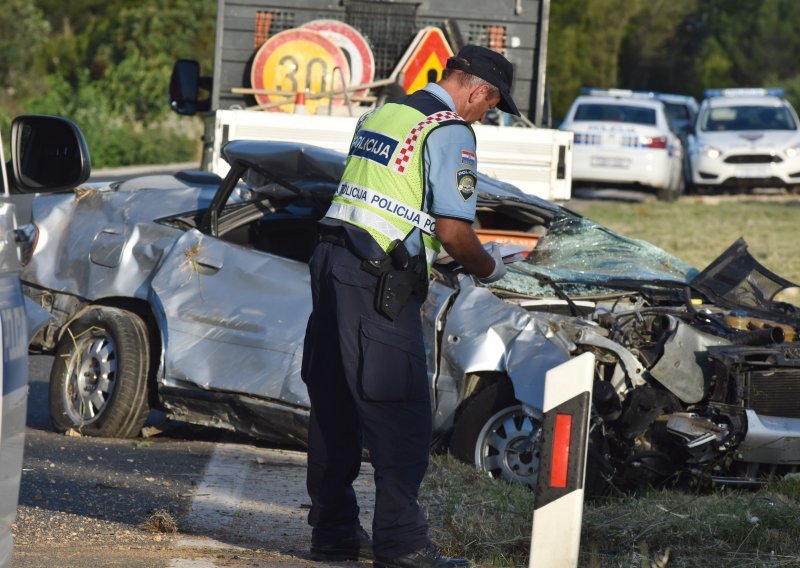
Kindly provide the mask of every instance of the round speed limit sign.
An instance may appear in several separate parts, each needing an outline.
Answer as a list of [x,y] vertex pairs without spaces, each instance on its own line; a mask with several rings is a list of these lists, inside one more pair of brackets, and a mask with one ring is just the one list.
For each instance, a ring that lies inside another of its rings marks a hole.
[[[374,80],[375,65],[373,52],[365,38],[354,28],[343,22],[327,19],[318,19],[303,24],[301,28],[317,31],[332,41],[342,49],[349,62],[349,66],[351,75],[350,84],[354,86],[369,83]],[[362,89],[351,94],[361,96],[368,94],[368,89]]]
[[[254,57],[251,72],[251,86],[256,89],[287,92],[287,96],[260,94],[254,96],[260,105],[265,105],[277,101],[286,100],[287,104],[270,108],[286,112],[293,112],[295,100],[294,96],[296,92],[328,93],[333,85],[333,90],[340,90],[349,84],[350,78],[348,62],[342,50],[322,34],[312,30],[297,28],[284,31],[272,37],[261,46]],[[307,113],[314,114],[319,105],[328,106],[329,97],[306,100]],[[344,98],[334,98],[334,104],[344,104]],[[337,67],[342,71],[334,72]]]

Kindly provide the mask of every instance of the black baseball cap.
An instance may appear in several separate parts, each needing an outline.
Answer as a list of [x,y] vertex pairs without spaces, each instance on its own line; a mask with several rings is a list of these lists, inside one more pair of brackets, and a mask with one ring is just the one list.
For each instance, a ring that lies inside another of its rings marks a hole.
[[488,48],[476,45],[466,45],[459,51],[457,55],[447,60],[447,68],[459,70],[476,76],[499,88],[501,99],[497,106],[502,111],[519,116],[520,114],[511,96],[511,86],[513,78],[513,68],[511,63],[501,54]]

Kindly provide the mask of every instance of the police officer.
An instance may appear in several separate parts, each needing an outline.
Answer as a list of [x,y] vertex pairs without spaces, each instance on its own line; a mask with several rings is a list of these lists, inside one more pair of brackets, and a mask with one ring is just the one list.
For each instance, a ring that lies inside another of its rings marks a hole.
[[[466,560],[443,557],[429,539],[427,523],[416,498],[428,464],[432,426],[431,405],[420,314],[430,267],[441,247],[468,272],[486,284],[502,277],[506,271],[498,252],[486,253],[471,226],[476,206],[477,157],[471,122],[482,120],[490,107],[519,115],[511,96],[512,66],[502,55],[483,47],[469,45],[449,60],[441,81],[364,115],[356,128],[340,185],[319,230],[321,237],[310,264],[313,307],[305,339],[302,375],[311,400],[307,485],[312,504],[308,519],[312,527],[311,556],[314,560],[338,561],[374,557],[375,568],[435,567],[440,568],[466,565]],[[376,492],[372,543],[359,522],[359,510],[352,484],[358,474],[364,445],[368,449],[375,472]]]

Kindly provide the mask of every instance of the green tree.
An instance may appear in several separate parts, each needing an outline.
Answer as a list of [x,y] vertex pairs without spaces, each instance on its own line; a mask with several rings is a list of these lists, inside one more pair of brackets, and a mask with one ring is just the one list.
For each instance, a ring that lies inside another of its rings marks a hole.
[[198,120],[185,119],[178,128],[166,102],[172,65],[178,57],[198,58],[208,69],[213,56],[216,4],[215,0],[176,0],[166,3],[155,0],[119,0],[108,2],[97,0],[76,0],[69,4],[53,0],[39,0],[54,31],[47,40],[32,53],[31,76],[38,77],[36,87],[17,94],[21,104],[27,111],[64,115],[74,120],[84,130],[96,166],[189,160],[196,154]]
[[644,8],[648,0],[561,0],[551,4],[547,73],[553,101],[553,113],[555,117],[562,117],[572,100],[579,92],[581,87],[618,87],[618,64],[623,41],[630,23]]
[[800,102],[796,86],[800,72],[795,54],[800,47],[800,36],[796,33],[800,23],[800,4],[794,0],[704,0],[687,22],[691,22],[683,34],[681,48],[685,59],[693,62],[688,69],[687,82],[698,96],[704,89],[726,87],[763,87],[786,86],[788,98],[797,106]]
[[659,0],[645,3],[640,12],[630,22],[628,31],[623,41],[619,61],[619,86],[637,90],[652,90],[683,93],[691,93],[691,88],[687,83],[685,71],[692,63],[681,48],[681,41],[687,27],[698,9],[699,0]]
[[5,0],[0,11],[0,80],[0,130],[7,132],[12,118],[23,109],[18,102],[18,94],[31,89],[33,81],[28,71],[35,51],[45,41],[50,29],[41,10],[27,0]]
[[14,88],[24,77],[31,62],[32,54],[48,35],[49,27],[41,11],[27,0],[6,0],[0,12],[0,29],[4,30],[0,36],[0,85],[5,89]]
[[793,0],[633,0],[626,2],[611,0],[559,0],[551,4],[550,35],[548,54],[548,81],[552,92],[554,116],[561,117],[582,86],[619,87],[691,94],[700,98],[706,88],[782,86],[796,107],[800,106],[800,67],[795,54],[800,50],[800,2]]
[[205,68],[209,68],[213,51],[216,7],[213,1],[175,0],[167,4],[151,0],[123,6],[114,19],[98,20],[91,31],[95,38],[91,62],[92,67],[108,96],[112,99],[114,111],[119,114],[130,113],[136,120],[151,121],[163,116],[167,110],[166,97],[172,65],[180,56],[204,59]]

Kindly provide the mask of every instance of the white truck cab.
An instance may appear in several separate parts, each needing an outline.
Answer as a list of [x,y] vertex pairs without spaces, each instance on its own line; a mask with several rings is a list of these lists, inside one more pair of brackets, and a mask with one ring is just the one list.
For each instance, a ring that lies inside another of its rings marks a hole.
[[[547,37],[550,0],[532,0],[499,6],[492,3],[465,3],[460,0],[442,0],[411,3],[375,0],[351,0],[340,4],[322,0],[245,0],[236,3],[219,0],[213,77],[200,77],[199,63],[183,59],[175,64],[170,89],[171,108],[180,114],[206,113],[201,168],[224,176],[228,167],[221,156],[221,147],[230,140],[247,139],[299,142],[347,152],[358,117],[385,99],[390,90],[394,96],[411,92],[440,77],[443,50],[449,54],[466,44],[478,44],[503,52],[516,68],[512,94],[523,115],[512,127],[510,118],[502,112],[494,125],[475,125],[480,172],[512,184],[527,193],[550,200],[567,200],[571,197],[572,133],[546,128],[544,91]],[[339,75],[322,73],[327,55],[315,44],[318,56],[304,63],[301,56],[287,48],[302,51],[308,48],[309,29],[323,23],[348,35],[341,44],[352,68],[368,59],[375,79],[345,90],[337,99],[332,89]],[[274,49],[275,60],[260,57],[278,37],[284,43]],[[310,114],[298,113],[293,104],[302,95]],[[255,88],[259,78],[275,84],[272,90]],[[429,31],[439,42],[415,41]],[[259,104],[258,97],[270,98],[274,102]],[[330,89],[330,95],[324,105],[321,98]],[[200,92],[208,90],[208,98],[200,99]]]
[[[476,135],[479,170],[492,177],[514,185],[526,193],[551,200],[567,200],[571,197],[572,133],[552,129],[500,126],[476,124],[473,128]],[[304,115],[236,110],[217,110],[205,115],[204,141],[201,168],[224,176],[229,168],[221,153],[222,146],[230,140],[249,139],[296,142],[310,144],[347,153],[358,118],[346,116]]]

